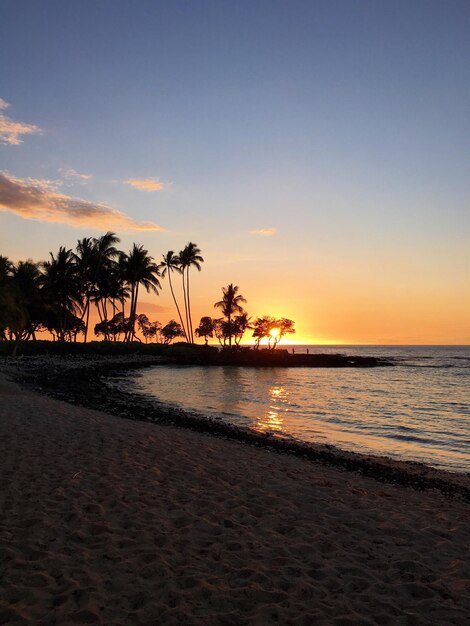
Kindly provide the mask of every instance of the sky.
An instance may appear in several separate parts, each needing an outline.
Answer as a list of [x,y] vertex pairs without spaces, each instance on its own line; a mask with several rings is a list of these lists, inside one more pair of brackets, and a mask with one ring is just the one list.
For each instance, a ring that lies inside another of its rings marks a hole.
[[[197,243],[205,260],[202,271],[192,277],[194,318],[217,314],[212,304],[221,298],[222,285],[238,284],[250,316],[272,315],[296,321],[295,342],[370,344],[470,344],[470,5],[467,0],[314,0],[162,1],[82,0],[71,1],[3,0],[0,6],[0,253],[15,261],[22,259],[44,260],[61,245],[72,248],[80,238],[115,230],[125,251],[140,242],[157,261],[169,250],[180,250],[190,241]],[[140,310],[164,323],[176,316],[167,283],[158,297],[143,295]]]

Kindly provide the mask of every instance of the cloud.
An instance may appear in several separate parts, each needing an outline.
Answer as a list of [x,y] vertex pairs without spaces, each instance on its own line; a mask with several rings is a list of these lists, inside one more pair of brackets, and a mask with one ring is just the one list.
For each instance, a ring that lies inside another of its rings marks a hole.
[[166,230],[153,222],[139,222],[108,205],[104,203],[95,203],[58,192],[54,181],[16,178],[5,172],[0,172],[0,210],[11,212],[25,219],[32,219],[45,222],[66,224],[76,227],[88,227],[96,229],[130,230],[147,231],[161,231]]
[[66,169],[62,168],[59,168],[59,172],[65,179],[72,180],[76,180],[84,182],[89,180],[93,178],[93,174],[86,174],[77,172],[75,169],[71,168]]
[[162,191],[164,188],[164,183],[161,182],[156,178],[137,179],[133,178],[134,179],[128,179],[125,183],[137,189],[150,192],[157,191]]
[[145,301],[139,301],[139,311],[143,311],[147,313],[154,314],[170,315],[173,311],[173,307],[169,306],[165,306],[158,304]]
[[21,136],[29,134],[40,133],[41,129],[36,125],[15,121],[2,113],[1,112],[10,106],[4,99],[0,98],[0,140],[2,143],[12,145],[19,145],[23,142]]
[[268,236],[272,236],[276,234],[276,229],[274,228],[263,228],[265,229],[252,230],[248,231],[250,235],[251,234],[253,235]]

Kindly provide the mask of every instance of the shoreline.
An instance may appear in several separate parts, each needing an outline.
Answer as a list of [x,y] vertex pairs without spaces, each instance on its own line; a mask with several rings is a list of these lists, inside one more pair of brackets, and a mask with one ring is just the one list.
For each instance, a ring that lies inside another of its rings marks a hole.
[[372,478],[380,482],[405,486],[420,490],[437,490],[447,496],[470,503],[470,474],[439,469],[417,462],[394,459],[384,456],[368,455],[339,448],[333,445],[308,443],[291,438],[277,437],[269,433],[259,433],[250,429],[223,422],[196,412],[175,408],[134,393],[106,384],[105,380],[116,375],[124,377],[131,371],[168,363],[163,357],[126,355],[119,357],[99,357],[82,359],[75,357],[32,357],[26,360],[12,360],[7,368],[16,380],[52,397],[130,420],[161,424],[167,424],[268,449],[274,452],[298,457],[313,463],[332,467]]
[[174,363],[191,365],[222,366],[264,367],[315,368],[363,368],[390,367],[395,365],[394,359],[374,356],[347,355],[340,353],[300,353],[294,354],[283,348],[272,350],[242,346],[232,352],[213,345],[188,344],[184,342],[169,345],[153,343],[137,343],[94,341],[87,343],[70,343],[42,340],[36,340],[19,344],[12,341],[0,341],[0,357],[11,357],[15,355],[19,357],[56,358],[56,357],[93,359],[100,358],[137,358],[148,359],[153,357],[167,360]]
[[0,565],[3,579],[0,594],[0,623],[45,624],[52,626],[94,623],[103,626],[159,624],[197,626],[212,624],[317,624],[321,626],[362,626],[450,624],[464,626],[470,615],[470,565],[465,557],[470,540],[469,506],[456,497],[450,498],[435,490],[418,491],[407,486],[381,482],[361,474],[287,454],[273,454],[272,450],[165,424],[126,419],[62,401],[7,380],[4,372],[0,374],[0,479],[3,485],[0,512]]

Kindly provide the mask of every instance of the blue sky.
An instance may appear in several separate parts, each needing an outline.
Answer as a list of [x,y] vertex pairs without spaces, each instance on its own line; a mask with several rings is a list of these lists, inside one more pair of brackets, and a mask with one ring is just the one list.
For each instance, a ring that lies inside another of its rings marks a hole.
[[[11,119],[38,126],[42,132],[23,136],[21,145],[0,144],[0,168],[14,178],[60,180],[60,192],[93,203],[105,203],[138,221],[152,221],[165,228],[166,232],[121,232],[124,248],[137,238],[157,257],[168,249],[179,249],[191,238],[204,250],[208,270],[199,277],[201,298],[216,301],[221,285],[232,281],[244,287],[256,307],[280,308],[284,302],[295,303],[301,290],[305,307],[318,311],[310,318],[300,303],[287,309],[300,320],[302,334],[327,340],[419,340],[421,323],[405,314],[389,319],[389,309],[410,306],[431,316],[422,339],[470,341],[469,306],[469,264],[470,209],[469,204],[470,4],[458,1],[198,2],[93,1],[67,2],[4,0],[0,8],[1,96],[10,106],[3,111]],[[26,218],[8,210],[0,213],[0,246],[11,258],[43,258],[62,243],[72,246],[79,237],[104,230]],[[363,319],[365,293],[377,298],[367,308],[374,317],[373,333],[336,322],[335,312],[347,308]],[[152,178],[163,183],[162,191],[141,191],[124,182]],[[432,318],[438,296],[452,303],[454,323],[443,314]],[[292,286],[287,298],[279,298],[278,282]],[[249,234],[249,230],[276,229],[273,236]],[[70,170],[93,177],[86,180],[64,174]],[[374,327],[380,314],[384,325]]]

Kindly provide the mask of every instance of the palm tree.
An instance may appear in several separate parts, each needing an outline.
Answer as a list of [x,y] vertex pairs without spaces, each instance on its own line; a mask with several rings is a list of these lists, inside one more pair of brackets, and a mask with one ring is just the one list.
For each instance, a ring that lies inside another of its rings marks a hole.
[[108,322],[107,307],[107,300],[111,298],[110,291],[111,274],[113,273],[116,267],[116,260],[120,253],[115,246],[120,240],[115,233],[108,231],[105,235],[93,240],[94,248],[93,275],[93,279],[95,290],[95,295],[94,299],[101,321]]
[[18,338],[18,333],[22,332],[27,322],[27,314],[20,302],[20,296],[17,285],[14,284],[13,273],[15,270],[13,263],[6,257],[0,255],[0,339],[5,340],[8,332],[10,338],[15,334]]
[[190,341],[184,324],[181,313],[174,291],[172,284],[171,275],[173,271],[181,274],[182,272],[180,264],[180,258],[171,249],[166,255],[162,255],[162,261],[159,265],[161,272],[161,277],[164,278],[168,274],[169,283],[172,296],[175,304],[186,341]]
[[189,271],[192,265],[201,271],[201,265],[204,261],[203,257],[200,254],[201,251],[196,244],[189,242],[183,250],[179,254],[180,264],[183,280],[183,289],[185,305],[188,339],[194,344],[194,340],[192,322],[190,303],[190,286]]
[[131,299],[130,306],[129,327],[126,338],[129,342],[135,335],[135,326],[139,286],[143,285],[147,292],[152,291],[158,294],[158,288],[162,288],[158,278],[160,274],[158,265],[154,263],[153,259],[143,247],[134,243],[132,250],[123,259],[123,264],[124,276],[131,290]]
[[70,322],[74,318],[77,310],[82,302],[82,294],[77,264],[75,262],[75,256],[72,251],[61,246],[56,256],[50,253],[51,260],[43,263],[44,272],[41,280],[45,294],[55,320],[54,324],[59,340],[65,340]]
[[5,256],[0,255],[0,284],[7,280],[12,274],[14,266],[12,262]]
[[244,334],[247,330],[252,328],[251,321],[251,317],[249,317],[246,311],[242,311],[239,315],[234,318],[232,324],[235,344],[237,347],[239,346]]
[[[220,308],[228,323],[228,328],[231,328],[232,316],[236,313],[243,314],[244,310],[240,303],[246,303],[246,299],[239,293],[238,295],[239,287],[232,284],[229,284],[226,288],[222,288],[223,294],[222,300],[215,303],[214,308]],[[232,343],[232,333],[229,331],[229,346],[231,349]]]
[[105,322],[104,327],[106,327],[107,317],[107,300],[113,298],[109,292],[115,284],[114,276],[116,265],[116,257],[120,254],[114,245],[121,240],[112,232],[108,231],[107,233],[98,238],[91,238],[87,237],[77,242],[75,260],[78,266],[84,297],[81,319],[85,318],[85,332],[84,339],[86,343],[89,323],[90,307],[91,302],[94,302],[100,316],[100,320]]
[[98,258],[98,264],[101,265],[108,263],[110,259],[114,259],[119,253],[115,246],[120,240],[115,233],[109,231],[105,234],[98,238],[94,238],[93,240],[96,250]]
[[119,261],[117,262],[109,272],[107,278],[107,296],[110,301],[114,316],[117,312],[118,306],[116,302],[120,303],[123,316],[125,312],[125,303],[130,294],[128,286],[126,284],[123,266],[122,253],[120,253]]
[[75,260],[77,264],[84,297],[81,317],[82,321],[85,317],[85,324],[84,341],[86,344],[89,322],[90,306],[90,302],[95,289],[96,260],[97,258],[95,240],[88,237],[77,241]]
[[17,293],[20,304],[24,310],[27,322],[24,329],[22,338],[25,339],[31,338],[36,339],[35,332],[37,328],[45,319],[45,309],[42,296],[40,289],[41,279],[42,278],[38,263],[34,263],[31,259],[26,261],[20,261],[14,269],[12,281]]

